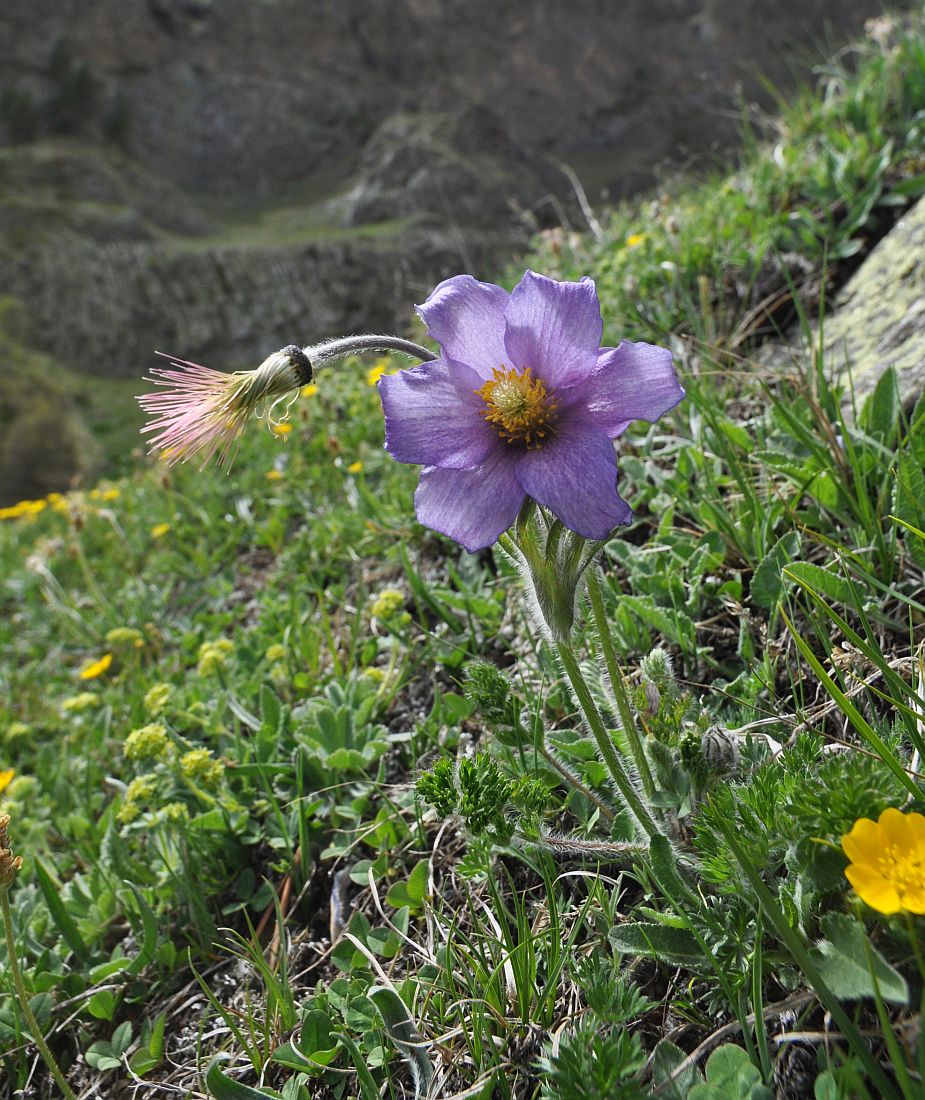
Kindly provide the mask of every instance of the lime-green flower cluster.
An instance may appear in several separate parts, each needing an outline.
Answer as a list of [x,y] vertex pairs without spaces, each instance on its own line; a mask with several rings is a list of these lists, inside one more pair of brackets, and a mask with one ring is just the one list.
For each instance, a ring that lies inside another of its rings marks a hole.
[[152,723],[132,731],[126,739],[123,748],[125,758],[132,761],[165,761],[169,759],[173,751],[173,747],[164,726],[158,723]]
[[190,815],[189,810],[185,803],[177,801],[173,801],[164,805],[158,812],[158,818],[162,821],[168,824],[180,826],[189,821]]
[[188,751],[182,756],[180,764],[183,774],[192,781],[208,789],[214,789],[220,784],[224,773],[224,768],[221,762],[213,757],[209,750],[204,748],[199,748]]
[[71,713],[80,713],[100,705],[101,698],[98,694],[91,692],[82,692],[76,695],[65,698],[60,705],[63,711]]
[[3,792],[3,809],[13,817],[27,819],[29,806],[35,807],[35,794],[38,784],[36,778],[30,775],[16,775],[9,783]]
[[13,744],[28,737],[32,732],[31,726],[26,723],[19,721],[14,721],[7,726],[5,730],[0,731],[0,741],[7,745]]
[[232,642],[227,639],[219,639],[215,641],[204,643],[199,647],[197,672],[202,676],[208,676],[214,674],[226,666],[228,658],[234,647]]
[[373,617],[385,621],[393,619],[404,608],[405,596],[401,591],[391,588],[382,589],[370,602],[370,612]]
[[141,632],[134,628],[122,626],[111,629],[106,635],[106,642],[108,647],[114,649],[124,649],[141,648],[144,644],[144,638]]
[[123,797],[123,802],[118,814],[119,820],[124,824],[129,824],[138,818],[144,808],[150,803],[157,791],[158,783],[157,777],[152,774],[144,774],[132,780]]
[[155,718],[161,715],[166,708],[170,700],[172,692],[172,685],[165,683],[159,683],[152,686],[146,693],[144,697],[144,706],[148,714]]

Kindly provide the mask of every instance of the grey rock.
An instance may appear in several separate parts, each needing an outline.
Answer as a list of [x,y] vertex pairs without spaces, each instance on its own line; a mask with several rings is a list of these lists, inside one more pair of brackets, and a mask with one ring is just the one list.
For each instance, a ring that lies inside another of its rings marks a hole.
[[817,320],[806,333],[801,329],[782,341],[775,341],[760,347],[756,359],[769,370],[784,369],[808,357],[820,344],[820,329],[826,376],[842,385],[847,413],[861,406],[888,367],[895,366],[901,401],[908,411],[925,389],[925,199],[913,206],[876,245],[831,302],[825,304],[821,325]]
[[887,368],[895,366],[903,404],[910,406],[925,389],[925,200],[920,200],[876,246],[837,296],[834,307],[824,319],[823,336],[827,365],[853,392],[858,404],[873,391],[877,381]]

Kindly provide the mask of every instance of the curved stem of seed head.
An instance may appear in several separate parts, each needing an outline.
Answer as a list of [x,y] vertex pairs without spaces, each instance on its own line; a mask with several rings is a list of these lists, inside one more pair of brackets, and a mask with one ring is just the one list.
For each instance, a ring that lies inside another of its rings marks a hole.
[[576,699],[596,742],[602,758],[609,771],[614,783],[639,825],[649,838],[659,835],[660,831],[653,817],[623,766],[612,740],[582,672],[570,641],[559,641],[556,647]]
[[325,341],[316,345],[310,345],[301,349],[314,367],[336,359],[359,353],[375,351],[382,352],[395,352],[415,358],[423,362],[435,360],[437,355],[421,345],[398,337],[387,335],[368,334],[346,337]]
[[587,573],[586,584],[593,617],[602,648],[609,678],[625,735],[646,794],[650,799],[655,793],[655,785],[636,722],[627,694],[622,672],[618,664],[604,605],[599,578],[596,566],[592,566]]
[[8,897],[8,886],[1,886],[0,891],[0,908],[5,929],[9,969],[26,1024],[49,1070],[66,1100],[77,1100],[45,1040],[41,1030],[29,1004],[29,997],[19,968],[13,931],[12,918]]

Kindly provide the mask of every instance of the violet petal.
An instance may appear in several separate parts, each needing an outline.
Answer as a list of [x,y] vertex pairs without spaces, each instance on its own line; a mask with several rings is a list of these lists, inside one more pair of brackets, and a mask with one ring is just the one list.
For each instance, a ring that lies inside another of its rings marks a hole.
[[525,495],[514,473],[516,455],[506,448],[500,448],[480,466],[469,470],[424,468],[415,496],[415,508],[419,522],[452,538],[471,552],[490,546],[514,523]]
[[423,304],[414,307],[427,326],[429,335],[439,343],[446,357],[466,363],[487,380],[491,378],[493,371],[507,361],[505,345],[505,310],[511,297],[503,288],[476,280],[470,275],[459,275],[441,282]]
[[595,367],[603,329],[599,302],[593,280],[586,277],[578,282],[560,282],[528,270],[511,294],[506,313],[507,328],[506,345],[511,365],[521,369],[532,368],[534,375],[553,387],[572,384],[591,373]]
[[632,420],[655,421],[680,402],[685,395],[673,368],[671,354],[668,349],[649,344],[624,341],[617,348],[600,348],[596,367],[590,376],[558,394],[562,410],[582,408],[582,418],[605,431],[611,439],[619,435]]
[[631,522],[632,510],[618,494],[616,460],[613,445],[605,432],[574,415],[559,423],[553,436],[539,448],[521,453],[517,463],[517,478],[527,494],[550,509],[568,528],[589,539],[605,539],[616,527]]
[[474,370],[461,363],[444,359],[438,359],[419,366],[381,377],[377,383],[385,418],[385,448],[398,462],[457,469],[471,468],[482,462],[499,443],[497,434],[480,414],[485,404],[475,392],[483,382]]

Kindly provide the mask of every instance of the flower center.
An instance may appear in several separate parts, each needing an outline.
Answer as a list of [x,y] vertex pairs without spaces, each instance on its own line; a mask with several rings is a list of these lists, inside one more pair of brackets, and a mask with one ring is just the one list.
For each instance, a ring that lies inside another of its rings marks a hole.
[[895,886],[901,896],[907,893],[925,891],[925,864],[920,851],[911,852],[901,852],[894,846],[887,846],[879,858],[878,863],[882,875]]
[[508,443],[521,442],[529,449],[541,447],[543,439],[551,431],[559,403],[541,379],[534,379],[530,367],[519,373],[515,368],[506,369],[503,365],[493,371],[493,378],[476,391],[487,407],[480,413],[495,429],[500,437]]

